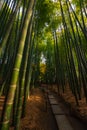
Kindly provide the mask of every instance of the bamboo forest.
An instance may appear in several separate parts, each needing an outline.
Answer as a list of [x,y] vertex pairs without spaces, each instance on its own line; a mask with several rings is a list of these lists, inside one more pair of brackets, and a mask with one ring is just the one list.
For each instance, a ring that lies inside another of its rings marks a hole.
[[[0,130],[87,130],[87,67],[87,0],[0,0]],[[74,117],[76,119],[70,119]]]

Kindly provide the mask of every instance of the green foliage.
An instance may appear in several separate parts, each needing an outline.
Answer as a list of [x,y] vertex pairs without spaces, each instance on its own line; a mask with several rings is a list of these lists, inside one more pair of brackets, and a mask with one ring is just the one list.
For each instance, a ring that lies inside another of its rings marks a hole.
[[[30,81],[35,84],[41,81],[42,82],[49,84],[57,83],[59,87],[64,93],[66,82],[68,81],[70,88],[72,92],[75,97],[77,105],[78,105],[78,99],[82,98],[80,92],[82,88],[84,90],[84,94],[87,101],[87,89],[86,85],[87,81],[87,10],[86,12],[87,0],[55,0],[57,1],[49,0],[36,0],[35,9],[32,4],[32,9],[27,10],[28,5],[35,2],[34,0],[21,0],[21,7],[17,9],[17,13],[13,12],[9,5],[5,5],[5,1],[3,6],[0,11],[0,42],[5,39],[5,43],[3,48],[1,48],[3,53],[1,57],[3,61],[0,67],[2,75],[6,76],[4,85],[5,95],[8,91],[8,87],[10,86],[9,91],[9,95],[8,100],[13,102],[15,96],[14,96],[17,85],[16,85],[19,79],[19,74],[20,72],[24,75],[22,84],[25,91],[28,91],[30,83]],[[29,39],[29,51],[27,52],[25,51],[28,60],[28,64],[25,59],[25,55],[23,59],[26,64],[26,68],[22,66],[22,59],[24,52],[24,46]],[[15,13],[13,21],[9,23],[9,18],[11,18],[11,14],[13,14]],[[22,73],[20,69],[21,65],[24,69]],[[15,4],[20,0],[14,0]],[[23,90],[22,90],[21,97],[19,93],[22,102],[22,96]],[[11,85],[8,85],[12,78]],[[1,87],[0,90],[3,91],[3,87]],[[7,30],[7,22],[9,26]],[[6,108],[7,113],[9,108]],[[24,87],[24,80],[26,85]],[[24,94],[27,96],[28,92]],[[21,102],[20,104],[21,108],[22,106]],[[13,69],[13,64],[15,66]],[[14,84],[16,87],[12,86]],[[20,90],[22,88],[20,85]],[[27,71],[24,70],[27,68]],[[33,19],[31,22],[31,18]],[[8,31],[7,33],[4,31]],[[32,24],[32,30],[31,26]],[[5,38],[6,34],[6,40]],[[26,84],[28,80],[27,85]],[[2,117],[3,120],[3,114]],[[5,115],[4,118],[5,121]],[[28,56],[29,53],[29,58]],[[9,72],[8,70],[9,67]],[[29,81],[28,79],[29,76]],[[81,81],[81,86],[80,84]]]

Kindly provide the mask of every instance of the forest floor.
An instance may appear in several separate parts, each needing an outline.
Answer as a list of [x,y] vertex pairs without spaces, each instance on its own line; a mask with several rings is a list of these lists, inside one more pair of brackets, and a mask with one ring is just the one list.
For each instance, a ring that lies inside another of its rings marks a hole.
[[[50,104],[47,97],[46,93],[42,92],[41,89],[37,88],[36,88],[32,90],[29,98],[27,103],[26,112],[26,117],[22,119],[21,120],[20,130],[58,130],[56,122],[53,114],[51,108]],[[67,88],[65,92],[66,93],[61,93],[61,94],[59,97],[56,92],[56,94],[53,94],[57,97],[55,98],[60,98],[62,103],[65,104],[63,103],[67,104],[68,108],[69,108],[71,113],[72,113],[72,115],[80,117],[83,121],[87,123],[87,105],[85,101],[85,99],[83,96],[82,100],[79,101],[79,106],[76,105],[75,99],[68,87]],[[2,101],[5,98],[1,98],[0,100]],[[10,130],[13,130],[12,126]],[[85,130],[87,129],[83,129],[81,130]],[[78,124],[77,128],[79,126]],[[62,104],[61,106],[63,107]],[[64,108],[65,110],[65,105]],[[56,88],[55,86],[54,88]],[[1,101],[0,103],[1,105]],[[1,110],[1,106],[0,108]],[[53,91],[54,93],[54,90]]]
[[[67,85],[65,89],[65,90],[64,94],[61,90],[59,97],[63,100],[61,101],[66,104],[69,108],[71,112],[74,116],[76,116],[81,119],[84,120],[82,121],[87,123],[87,105],[86,98],[84,96],[83,89],[81,95],[81,100],[78,100],[79,105],[76,104],[75,98],[70,89],[68,85]],[[54,84],[53,89],[52,91],[57,93],[57,88]]]
[[[19,130],[58,130],[57,124],[56,123],[55,118],[52,112],[51,107],[48,100],[47,96],[48,95],[40,90],[42,89],[36,88],[31,92],[31,94],[28,101],[26,111],[26,117],[21,120],[21,129]],[[68,119],[71,123],[74,129],[75,130],[86,130],[87,126],[86,124],[87,122],[86,117],[87,117],[86,113],[87,115],[87,105],[84,98],[83,97],[81,101],[79,101],[79,106],[76,105],[75,99],[68,87],[67,88],[66,93],[62,93],[60,97],[54,94],[56,98],[56,99],[60,100],[60,105],[62,109],[66,111],[66,113],[68,113],[67,117]],[[82,120],[79,120],[75,117],[80,117],[78,118]],[[47,102],[47,107],[46,105]],[[83,120],[84,122],[81,121]],[[86,122],[85,124],[83,123]]]
[[[21,120],[21,126],[20,130],[58,130],[57,125],[55,121],[55,119],[51,110],[50,105],[46,98],[46,94],[45,96],[44,94],[40,89],[36,88],[35,88],[30,95],[29,99],[27,103],[26,112],[26,117]],[[46,105],[47,102],[47,107]]]
[[71,92],[67,90],[67,93],[61,95],[65,102],[68,103],[69,107],[70,105],[71,111],[72,111],[74,115],[76,115],[80,118],[85,122],[87,122],[87,105],[85,97],[81,97],[83,98],[77,102],[79,102],[79,105],[76,105],[75,97],[73,96]]
[[[26,115],[25,117],[21,119],[20,128],[19,130],[58,130],[58,128],[53,114],[51,109],[50,104],[47,98],[47,94],[46,96],[44,92],[43,93],[41,89],[37,88],[36,88],[32,90],[30,94],[29,98],[27,102],[26,111]],[[4,96],[1,96],[0,99],[0,115],[1,117],[2,108],[4,101],[5,97],[4,99]],[[10,127],[10,130],[14,130],[14,127]]]

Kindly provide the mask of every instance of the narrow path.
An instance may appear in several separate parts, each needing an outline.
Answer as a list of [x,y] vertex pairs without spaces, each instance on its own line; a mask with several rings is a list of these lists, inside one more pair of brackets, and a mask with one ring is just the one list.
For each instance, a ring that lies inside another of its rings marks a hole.
[[[58,127],[56,121],[55,115],[56,113],[53,113],[52,110],[52,103],[51,105],[47,97],[47,94],[42,92],[42,90],[38,88],[37,88],[33,89],[33,90],[27,103],[26,112],[26,117],[22,119],[21,120],[20,130],[58,130]],[[56,111],[61,113],[57,113],[58,119],[59,117],[60,124],[62,121],[58,115],[62,115],[66,116],[66,117],[73,129],[74,130],[87,130],[87,125],[82,122],[82,121],[77,118],[73,116],[69,109],[67,105],[64,104],[60,97],[57,96],[59,95],[52,93],[48,93],[54,96],[56,101],[55,104],[55,105],[58,104],[60,108]],[[0,99],[0,114],[1,112],[4,99],[2,96]],[[9,129],[12,130],[13,130],[13,128]],[[69,130],[71,129],[67,129],[65,130]],[[61,107],[62,111],[60,109]],[[60,128],[59,130],[61,130]]]

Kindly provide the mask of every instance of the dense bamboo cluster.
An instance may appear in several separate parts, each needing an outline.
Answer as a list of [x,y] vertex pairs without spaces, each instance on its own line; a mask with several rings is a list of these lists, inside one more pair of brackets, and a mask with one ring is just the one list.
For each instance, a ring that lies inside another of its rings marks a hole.
[[24,117],[26,112],[25,110],[30,88],[30,84],[32,81],[32,87],[34,84],[41,83],[52,84],[56,83],[57,85],[58,93],[65,92],[68,83],[69,84],[69,88],[75,98],[77,106],[79,104],[79,100],[81,100],[83,94],[87,103],[87,44],[86,46],[87,40],[87,4],[86,0],[54,0],[12,0],[1,0],[0,5],[0,96],[5,96],[5,100],[2,112],[0,119],[0,126],[1,130],[9,130],[11,124],[13,125],[15,130],[19,130],[20,122],[21,117]]
[[[13,124],[16,130],[19,129],[21,115],[23,116],[25,115],[25,111],[26,103],[28,97],[29,91],[29,86],[32,73],[32,57],[34,46],[34,41],[35,35],[34,28],[35,30],[34,16],[35,10],[34,12],[35,4],[35,0],[31,0],[25,1],[27,0],[21,1],[22,0],[15,1],[17,0],[10,1],[12,0],[6,0],[8,1],[4,1],[0,11],[0,57],[1,61],[0,66],[0,76],[1,80],[0,91],[0,96],[3,95],[5,95],[5,100],[1,118],[0,119],[1,122],[0,125],[1,130],[8,130],[11,123]],[[34,33],[32,36],[33,31]]]
[[[73,1],[71,2],[68,0],[61,2],[63,1],[59,0],[60,7],[62,19],[61,32],[60,36],[57,35],[57,31],[54,32],[55,45],[55,49],[56,71],[56,75],[58,82],[58,89],[60,92],[60,86],[62,86],[63,93],[66,88],[67,79],[70,87],[70,89],[75,97],[77,105],[79,105],[79,104],[78,100],[81,99],[82,93],[84,90],[84,95],[86,99],[86,103],[87,101],[87,64],[87,56],[86,58],[87,52],[87,46],[84,50],[84,44],[86,44],[87,42],[87,15],[86,2],[80,0],[78,1],[79,11],[76,13],[77,6],[74,7]],[[59,49],[58,43],[59,45],[61,42],[62,46],[62,51],[61,49],[59,52],[60,47]],[[58,39],[61,39],[60,43],[58,41]],[[58,60],[57,57],[57,56],[59,56]],[[80,17],[79,19],[79,15],[80,13]],[[61,50],[62,52],[62,54],[61,55]],[[58,68],[59,65],[59,70]]]

